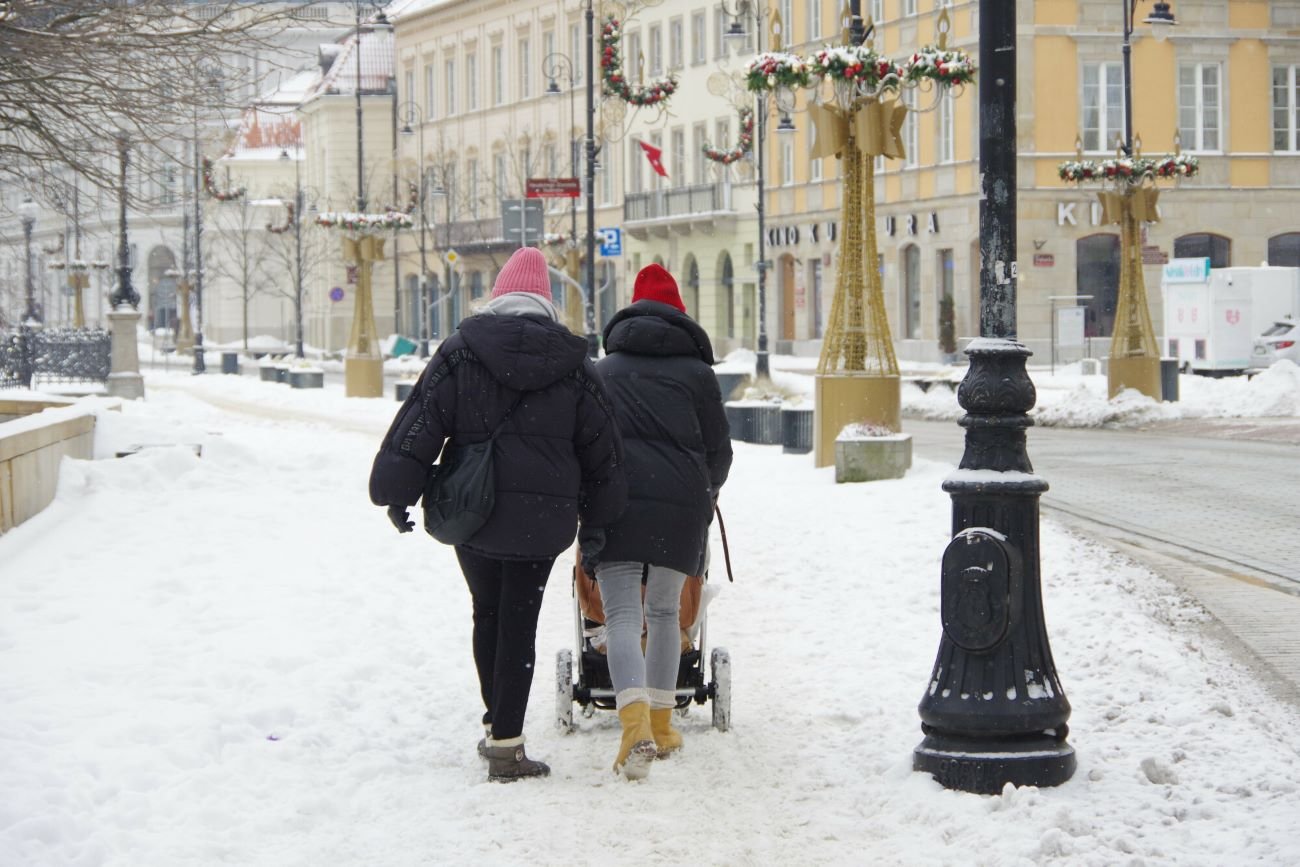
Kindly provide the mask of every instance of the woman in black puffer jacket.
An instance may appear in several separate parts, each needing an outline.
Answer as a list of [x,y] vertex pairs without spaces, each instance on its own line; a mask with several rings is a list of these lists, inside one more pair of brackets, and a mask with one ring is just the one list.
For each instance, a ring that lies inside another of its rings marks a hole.
[[586,358],[587,344],[556,321],[545,258],[534,248],[517,250],[500,272],[486,310],[463,321],[458,330],[440,346],[396,416],[375,459],[370,480],[370,496],[375,505],[388,506],[390,517],[401,533],[412,529],[407,509],[419,502],[429,470],[448,441],[460,445],[482,442],[505,420],[494,446],[495,505],[485,525],[455,551],[473,597],[473,651],[486,713],[483,718],[487,736],[478,749],[489,761],[490,780],[547,775],[549,767],[524,755],[522,729],[535,661],[535,632],[545,585],[555,558],[572,544],[579,519],[586,526],[605,527],[617,519],[625,507],[627,491],[621,442],[608,398],[591,361]]
[[[708,529],[718,492],[729,474],[732,452],[710,341],[703,329],[687,315],[673,277],[659,265],[648,265],[636,277],[632,304],[613,316],[604,331],[606,355],[596,366],[613,402],[626,453],[629,501],[621,519],[606,528],[582,527],[583,565],[597,576],[606,618],[608,661],[624,732],[614,767],[632,779],[646,775],[650,758],[681,747],[681,736],[670,724],[680,657],[678,609],[684,579],[703,572]],[[644,655],[640,644],[643,616],[648,629]]]

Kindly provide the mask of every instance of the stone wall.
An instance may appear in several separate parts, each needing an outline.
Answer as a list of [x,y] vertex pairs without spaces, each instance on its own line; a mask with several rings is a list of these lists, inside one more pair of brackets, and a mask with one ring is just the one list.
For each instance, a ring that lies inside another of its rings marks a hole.
[[64,456],[88,460],[93,458],[94,414],[87,409],[31,399],[15,400],[0,400],[0,418],[12,419],[0,423],[0,533],[4,533],[43,510],[53,499],[57,488],[59,466]]

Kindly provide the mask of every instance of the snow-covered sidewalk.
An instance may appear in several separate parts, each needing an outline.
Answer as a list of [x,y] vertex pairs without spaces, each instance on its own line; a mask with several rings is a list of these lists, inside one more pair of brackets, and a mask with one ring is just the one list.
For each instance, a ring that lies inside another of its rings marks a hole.
[[474,750],[481,710],[469,649],[469,599],[451,552],[419,533],[400,537],[365,495],[371,457],[397,405],[391,400],[346,400],[337,388],[299,393],[246,378],[148,374],[147,399],[100,415],[96,449],[101,458],[130,443],[202,443],[201,459],[184,447],[64,465],[58,498],[43,514],[0,538],[0,865],[330,865],[521,864],[932,865],[1299,864],[1300,714],[1270,697],[1223,649],[1201,637],[1202,613],[1152,574],[1044,520],[1042,571],[1052,649],[1074,712],[1069,724],[1080,767],[1067,785],[984,796],[947,791],[910,767],[921,734],[916,710],[939,642],[939,559],[948,540],[951,506],[939,485],[953,466],[919,459],[904,480],[839,486],[807,457],[741,443],[722,503],[737,573],[708,611],[711,643],[728,647],[734,664],[733,731],[712,731],[706,705],[681,721],[687,748],[635,785],[611,775],[618,719],[601,711],[565,737],[551,728],[554,653],[573,642],[568,558],[556,564],[542,615],[528,737],[530,753],[553,764],[550,779],[493,786]]

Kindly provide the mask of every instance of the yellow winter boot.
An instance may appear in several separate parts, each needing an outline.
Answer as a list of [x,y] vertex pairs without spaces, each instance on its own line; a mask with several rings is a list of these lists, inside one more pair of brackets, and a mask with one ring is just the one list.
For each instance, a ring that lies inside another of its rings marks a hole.
[[648,775],[651,763],[658,755],[651,723],[650,712],[648,702],[640,701],[625,706],[617,711],[622,725],[622,736],[618,755],[613,767],[616,772],[621,771],[625,777],[631,780],[641,779]]
[[681,733],[672,726],[671,716],[673,711],[671,707],[650,710],[651,727],[657,749],[657,756],[662,758],[682,747],[683,741]]

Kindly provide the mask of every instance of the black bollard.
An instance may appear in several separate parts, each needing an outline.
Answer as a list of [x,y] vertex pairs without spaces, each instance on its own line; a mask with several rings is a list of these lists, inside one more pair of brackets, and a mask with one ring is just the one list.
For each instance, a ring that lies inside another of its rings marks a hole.
[[[942,637],[929,685],[919,707],[925,737],[914,753],[913,769],[929,773],[945,787],[980,793],[999,793],[1005,784],[1055,786],[1071,778],[1076,764],[1073,748],[1066,742],[1070,708],[1055,669],[1042,610],[1039,538],[1039,498],[1049,485],[1034,473],[1024,446],[1036,393],[1024,365],[1029,352],[1015,340],[981,339],[966,350],[972,364],[958,389],[958,402],[968,413],[959,422],[965,429],[966,447],[958,471],[942,484],[953,500],[953,537],[942,558],[941,599]],[[1000,478],[966,470],[996,471]]]

